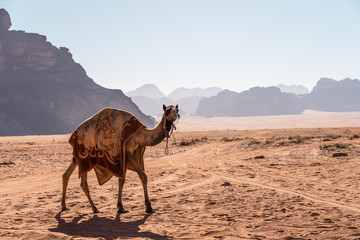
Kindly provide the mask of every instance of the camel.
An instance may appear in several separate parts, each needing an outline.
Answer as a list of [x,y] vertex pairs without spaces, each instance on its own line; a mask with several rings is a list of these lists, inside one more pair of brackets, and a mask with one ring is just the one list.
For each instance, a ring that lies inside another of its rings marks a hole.
[[178,105],[175,106],[171,105],[167,106],[163,105],[164,112],[161,120],[154,129],[148,129],[144,126],[131,114],[125,111],[107,108],[102,110],[81,124],[74,132],[71,136],[69,142],[73,147],[73,158],[71,164],[62,176],[63,181],[62,206],[62,211],[68,210],[65,200],[68,182],[71,175],[77,166],[79,166],[79,179],[81,176],[81,181],[80,185],[88,199],[94,213],[99,213],[90,196],[89,189],[87,182],[87,172],[94,168],[100,186],[107,181],[114,175],[119,178],[119,182],[118,201],[117,205],[118,213],[126,213],[122,203],[122,192],[125,181],[126,170],[129,169],[137,172],[143,186],[146,210],[147,213],[154,213],[149,199],[147,187],[147,176],[144,171],[144,167],[143,156],[146,146],[154,146],[162,142],[165,138],[169,138],[174,127],[174,121],[180,117]]

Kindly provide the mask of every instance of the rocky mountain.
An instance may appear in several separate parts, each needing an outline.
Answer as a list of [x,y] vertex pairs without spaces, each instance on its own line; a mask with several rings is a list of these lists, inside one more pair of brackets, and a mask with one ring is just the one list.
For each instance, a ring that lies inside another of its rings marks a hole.
[[181,87],[183,88],[178,88],[171,92],[168,96],[170,99],[177,100],[186,98],[191,97],[209,97],[214,96],[220,92],[222,91],[222,89],[217,87],[212,87],[201,89],[203,88],[194,88],[190,89]]
[[182,114],[190,115],[194,115],[198,106],[200,101],[203,97],[199,96],[188,96],[190,97],[185,97],[178,100],[175,100],[173,101],[180,105],[181,107],[179,108],[183,110]]
[[300,101],[301,108],[306,109],[310,109],[322,111],[338,112],[355,111],[360,111],[360,81],[356,79],[352,79],[348,78],[338,81],[331,79],[327,78],[323,78],[318,81],[316,85],[310,93],[304,96]]
[[224,90],[217,95],[209,98],[204,98],[200,101],[199,106],[196,111],[197,115],[209,117],[218,116],[245,116],[268,115],[275,115],[298,114],[307,109],[332,112],[360,111],[360,81],[356,79],[346,79],[338,81],[331,79],[321,78],[313,89],[309,94],[296,95],[293,93],[287,93],[281,92],[279,88],[275,87],[270,87],[266,88],[260,87],[255,87],[240,93]]
[[298,108],[296,95],[281,92],[279,88],[273,87],[255,87],[240,93],[224,90],[215,96],[208,98],[203,98],[200,102],[196,112],[197,115],[208,117],[221,116],[249,116],[272,115],[277,115],[296,114],[301,113],[301,109]]
[[[159,99],[152,99],[148,97],[140,96],[134,96],[136,97],[131,97],[132,101],[141,109],[141,111],[148,115],[153,116],[161,116],[164,112],[162,106],[163,104],[168,105],[176,105],[177,103],[166,97]],[[180,110],[180,114],[183,114],[183,110],[181,108]]]
[[156,85],[152,84],[146,84],[132,91],[127,92],[126,95],[130,97],[136,97],[140,96],[149,98],[150,99],[160,99],[166,97],[165,95]]
[[301,85],[292,85],[288,86],[283,84],[278,84],[280,85],[275,86],[279,88],[281,92],[288,93],[293,93],[297,95],[306,94],[310,93],[309,92],[309,90],[305,87]]
[[74,61],[68,48],[63,47],[57,48],[47,41],[46,37],[38,34],[21,31],[9,31],[11,24],[10,16],[4,9],[0,9],[0,135],[55,134],[71,133],[80,123],[104,107],[112,107],[126,110],[132,113],[146,125],[150,127],[155,125],[154,119],[142,113],[134,103],[119,90],[112,90],[101,87],[88,77],[82,66]]

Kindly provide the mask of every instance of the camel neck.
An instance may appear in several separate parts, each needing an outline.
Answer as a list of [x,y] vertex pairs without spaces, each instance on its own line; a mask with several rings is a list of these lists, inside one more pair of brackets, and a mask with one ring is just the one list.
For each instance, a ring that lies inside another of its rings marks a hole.
[[152,146],[156,145],[160,143],[164,140],[165,136],[164,129],[163,131],[164,124],[166,120],[165,121],[164,115],[161,120],[154,129],[143,129],[139,134],[138,141],[139,139],[140,144],[144,145],[145,146]]

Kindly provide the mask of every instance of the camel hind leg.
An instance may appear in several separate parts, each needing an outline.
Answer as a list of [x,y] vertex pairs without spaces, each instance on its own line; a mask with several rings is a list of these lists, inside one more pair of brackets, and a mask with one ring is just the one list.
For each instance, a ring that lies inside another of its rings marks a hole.
[[148,196],[147,181],[147,176],[136,161],[134,156],[131,152],[127,151],[126,152],[126,160],[128,160],[129,164],[133,165],[132,166],[138,174],[143,186],[145,202],[146,210],[147,213],[153,213],[156,212],[152,209],[151,204],[151,203]]
[[89,189],[87,182],[87,173],[85,173],[81,178],[81,186],[87,197],[94,213],[99,213],[99,211],[95,206],[90,196]]
[[71,175],[75,169],[77,165],[77,164],[74,158],[73,159],[70,165],[63,175],[62,176],[63,182],[63,186],[62,203],[62,211],[68,210],[67,209],[65,200],[66,196],[66,192],[68,184],[69,179]]
[[[122,202],[122,195],[123,187],[125,182],[126,181],[119,178],[119,186],[118,197],[118,201],[117,205],[118,211],[117,213],[119,214],[124,213],[128,213],[128,211],[124,209]],[[128,163],[129,162],[125,161],[125,177],[126,175],[127,167]]]

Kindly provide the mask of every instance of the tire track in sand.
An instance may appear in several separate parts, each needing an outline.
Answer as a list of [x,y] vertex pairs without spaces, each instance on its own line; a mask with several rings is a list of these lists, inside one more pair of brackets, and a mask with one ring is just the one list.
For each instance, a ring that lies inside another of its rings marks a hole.
[[[166,191],[160,194],[161,196],[165,196],[174,194],[185,191],[189,190],[208,184],[220,179],[218,177],[208,174],[209,178],[207,178],[199,182],[198,180],[196,183],[188,185],[171,190]],[[177,169],[177,171],[184,169],[190,164],[186,163],[180,164],[175,163],[175,159],[174,158],[170,158],[168,161],[170,165],[176,167]],[[167,180],[176,178],[174,177],[169,176],[165,178]],[[192,156],[191,158],[194,159],[196,157]],[[191,159],[190,158],[186,158],[189,159]]]
[[[262,188],[274,190],[278,192],[302,197],[305,199],[312,201],[316,203],[323,204],[343,209],[360,214],[360,207],[346,204],[329,200],[326,200],[310,195],[280,187],[267,184],[260,183],[258,182],[245,179],[240,179],[218,174],[217,173],[206,171],[214,177],[209,179],[190,186],[187,188],[186,187],[178,189],[179,191],[172,191],[174,192],[178,192],[183,189],[188,190],[186,189],[191,189],[217,180],[224,180],[247,184],[260,187]],[[174,159],[170,159],[169,162],[172,165],[179,168],[185,168],[188,164],[181,165],[176,163]],[[203,162],[206,158],[205,156],[201,156],[199,160]],[[191,156],[191,158],[195,158],[195,156]],[[220,162],[218,165],[222,165]]]
[[274,190],[283,193],[285,193],[290,195],[294,195],[302,197],[305,199],[310,200],[317,203],[324,204],[348,210],[354,212],[356,212],[360,214],[360,207],[356,207],[351,205],[346,205],[341,203],[328,200],[326,200],[320,199],[311,195],[305,194],[298,192],[270,185],[244,179],[242,179],[234,178],[222,175],[219,175],[215,173],[212,173],[213,175],[218,177],[218,178],[239,183],[252,185],[257,186],[262,188]]

